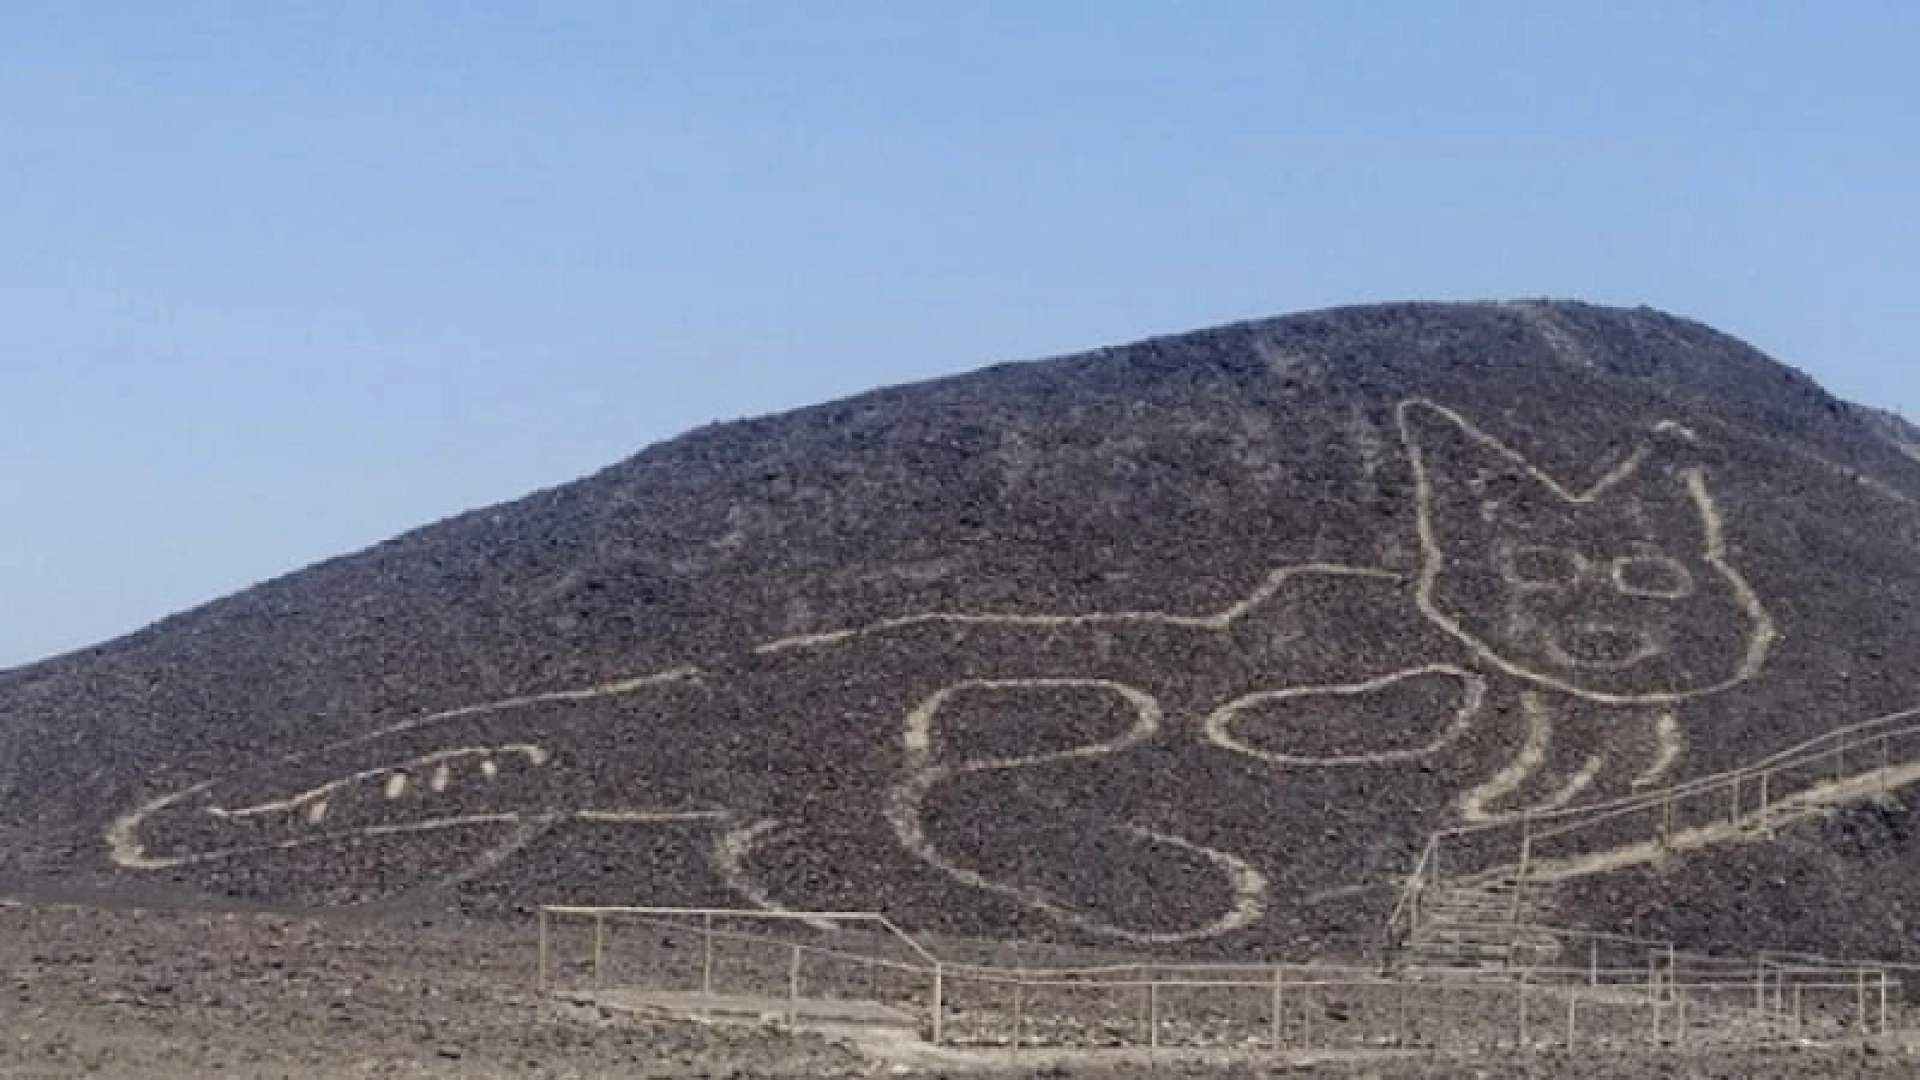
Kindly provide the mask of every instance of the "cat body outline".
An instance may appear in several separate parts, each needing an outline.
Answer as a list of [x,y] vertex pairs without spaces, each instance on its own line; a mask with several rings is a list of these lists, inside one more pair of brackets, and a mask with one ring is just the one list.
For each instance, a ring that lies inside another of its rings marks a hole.
[[[1093,934],[1154,944],[1219,936],[1257,923],[1270,905],[1267,876],[1256,862],[1140,821],[1109,821],[1117,833],[1212,868],[1229,898],[1211,917],[1178,927],[1126,925],[957,858],[928,824],[925,807],[945,789],[1015,784],[1038,770],[1093,769],[1166,740],[1197,740],[1272,770],[1281,780],[1301,770],[1419,766],[1485,723],[1491,699],[1517,704],[1521,734],[1454,805],[1457,821],[1475,822],[1565,805],[1629,779],[1643,786],[1668,776],[1684,750],[1683,703],[1755,678],[1779,634],[1762,602],[1732,561],[1706,467],[1684,461],[1689,432],[1665,424],[1586,488],[1566,485],[1447,405],[1412,398],[1395,406],[1396,425],[1414,478],[1419,561],[1415,571],[1325,563],[1277,566],[1238,602],[1210,614],[1129,611],[1072,615],[923,613],[764,642],[743,658],[744,669],[771,680],[786,663],[861,663],[860,654],[912,648],[952,663],[901,698],[907,706],[884,725],[898,762],[886,791],[866,793],[892,841],[955,883]],[[320,779],[271,798],[228,798],[218,778],[146,801],[114,821],[106,836],[113,861],[128,869],[175,870],[292,850],[357,834],[367,840],[440,829],[499,828],[461,874],[485,873],[569,821],[691,826],[711,830],[713,862],[731,889],[760,907],[786,910],[805,899],[778,895],[755,865],[770,837],[809,826],[787,798],[633,803],[624,792],[434,818],[428,797],[452,787],[453,771],[494,781],[552,767],[566,750],[511,736],[515,710],[577,708],[635,695],[678,693],[736,675],[686,666],[609,683],[487,702],[420,716],[316,751],[284,757]],[[1417,732],[1390,732],[1385,746],[1302,754],[1262,724],[1267,713],[1403,689],[1415,680],[1457,689],[1452,705]],[[1018,748],[965,749],[942,726],[956,703],[1006,698],[1015,721],[1022,694],[1084,696],[1106,702],[1119,726]],[[1358,597],[1395,641],[1425,634],[1427,643],[1358,661],[1336,655],[1309,672],[1284,654],[1315,588]],[[1673,657],[1702,633],[1688,624],[1688,606],[1707,606],[1715,626],[1741,625],[1739,654],[1719,658],[1706,675]],[[153,823],[181,818],[254,828],[246,843],[154,850]],[[1170,636],[1184,643],[1172,653],[1222,649],[1221,658],[1190,666],[1218,683],[1182,701],[1181,671],[1155,671],[1150,686],[1137,674]],[[347,818],[341,809],[350,795],[367,818]],[[1610,518],[1601,540],[1586,535],[1599,516]],[[1567,738],[1580,725],[1617,731]],[[383,747],[405,744],[412,754],[382,757]],[[325,773],[336,758],[360,767]],[[418,805],[406,821],[409,784]]]

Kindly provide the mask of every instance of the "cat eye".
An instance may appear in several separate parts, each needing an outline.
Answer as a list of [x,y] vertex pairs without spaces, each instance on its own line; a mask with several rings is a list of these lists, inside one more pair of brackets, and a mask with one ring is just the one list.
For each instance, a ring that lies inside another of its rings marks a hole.
[[1691,595],[1695,590],[1694,579],[1686,567],[1677,561],[1668,557],[1643,555],[1624,557],[1614,560],[1611,567],[1611,576],[1616,591],[1627,596],[1661,599],[1681,599]]
[[1576,585],[1586,575],[1588,564],[1584,556],[1570,549],[1539,545],[1516,545],[1501,552],[1503,574],[1509,582],[1522,587],[1547,588],[1564,588]]

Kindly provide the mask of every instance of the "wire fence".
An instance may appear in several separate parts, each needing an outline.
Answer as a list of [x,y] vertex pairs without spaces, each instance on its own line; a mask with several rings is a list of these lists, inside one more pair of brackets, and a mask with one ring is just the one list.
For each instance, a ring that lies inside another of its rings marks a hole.
[[1888,969],[1779,954],[1743,959],[1695,956],[1664,948],[1647,950],[1631,964],[1589,962],[1522,968],[1502,974],[1447,971],[1384,973],[1372,968],[1295,964],[1130,964],[1099,966],[1005,966],[950,962],[879,916],[853,913],[773,913],[710,909],[545,907],[539,911],[539,983],[545,990],[606,1000],[616,996],[678,1012],[729,1011],[788,1025],[819,1015],[844,1023],[885,1023],[903,1027],[934,1044],[962,1048],[1175,1050],[1270,1052],[1379,1049],[1606,1048],[1653,1044],[1741,1045],[1887,1031],[1897,1018],[1897,981]]

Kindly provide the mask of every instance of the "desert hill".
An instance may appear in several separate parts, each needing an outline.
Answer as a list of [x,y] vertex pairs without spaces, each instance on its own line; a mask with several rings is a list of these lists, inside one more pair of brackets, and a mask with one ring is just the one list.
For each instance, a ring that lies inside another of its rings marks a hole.
[[[580,481],[435,525],[173,617],[127,638],[0,676],[0,866],[23,881],[104,875],[113,887],[272,903],[455,902],[482,910],[555,900],[884,910],[915,927],[1204,949],[1278,949],[1372,940],[1430,830],[1618,797],[1739,766],[1838,727],[1920,704],[1920,436],[1897,419],[1852,406],[1730,336],[1656,311],[1532,303],[1356,307],[1237,325],[911,386],[685,434]],[[1827,852],[1821,873],[1880,887],[1920,870]],[[1704,855],[1687,871],[1725,893],[1739,876]],[[1595,917],[1647,919],[1602,889]],[[1859,947],[1901,948],[1895,928]]]

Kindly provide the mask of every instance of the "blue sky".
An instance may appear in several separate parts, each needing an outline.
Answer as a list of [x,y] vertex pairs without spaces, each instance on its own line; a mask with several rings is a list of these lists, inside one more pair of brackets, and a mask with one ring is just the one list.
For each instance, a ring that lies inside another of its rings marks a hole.
[[1920,412],[1911,311],[1920,277],[1918,5],[1902,2],[1066,2],[455,3],[176,3],[11,3],[0,8],[0,479],[8,493],[0,577],[0,668],[132,630],[156,617],[440,517],[570,479],[694,425],[827,399],[863,388],[1244,318],[1349,302],[1552,295],[1663,307],[1733,331],[1853,399]]

